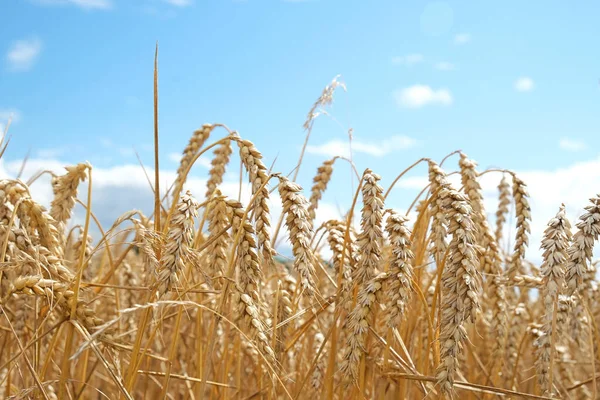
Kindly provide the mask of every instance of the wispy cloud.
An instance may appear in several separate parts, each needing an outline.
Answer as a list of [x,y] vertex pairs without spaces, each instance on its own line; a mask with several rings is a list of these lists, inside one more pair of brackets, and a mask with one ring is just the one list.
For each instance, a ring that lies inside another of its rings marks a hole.
[[189,6],[193,4],[193,0],[163,0],[167,3],[177,7],[185,7]]
[[448,106],[453,103],[453,98],[449,90],[442,88],[436,90],[431,88],[430,86],[417,84],[406,88],[397,90],[393,93],[398,106],[406,108],[420,108],[429,105],[437,105]]
[[534,81],[529,77],[519,77],[515,82],[514,86],[517,91],[522,92],[528,92],[533,90],[534,88]]
[[378,157],[384,156],[393,152],[411,148],[417,145],[417,141],[410,137],[402,135],[395,135],[380,141],[372,141],[366,142],[359,140],[353,140],[350,149],[350,143],[347,141],[336,139],[326,142],[320,145],[308,145],[306,149],[308,153],[314,154],[325,155],[331,157],[338,156],[349,157],[352,149],[352,153],[361,153]]
[[26,71],[32,68],[36,61],[42,49],[42,41],[38,38],[35,37],[27,39],[19,40],[13,42],[6,55],[6,60],[9,70],[18,72],[21,71]]
[[442,61],[444,62],[439,62],[435,65],[435,69],[439,70],[440,71],[452,71],[456,69],[455,65],[449,62]]
[[582,141],[575,139],[564,137],[559,140],[559,147],[564,150],[575,152],[581,151],[586,149],[586,144]]
[[75,6],[87,10],[108,10],[113,8],[113,4],[112,0],[32,0],[36,3],[43,5],[60,5],[64,6],[69,5]]
[[424,61],[424,56],[421,54],[414,53],[416,54],[410,54],[403,56],[396,56],[392,58],[392,63],[396,65],[412,66],[413,65],[420,63]]
[[463,45],[469,43],[471,40],[471,35],[467,33],[458,33],[460,34],[456,34],[454,38],[454,44],[457,45]]

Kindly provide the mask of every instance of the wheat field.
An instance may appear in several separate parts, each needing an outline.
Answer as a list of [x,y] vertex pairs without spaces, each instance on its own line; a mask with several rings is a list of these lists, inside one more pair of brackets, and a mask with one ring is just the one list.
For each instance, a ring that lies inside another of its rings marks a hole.
[[[356,171],[358,184],[352,204],[342,217],[317,224],[314,217],[340,158],[324,161],[306,191],[296,181],[303,156],[292,174],[273,172],[262,162],[263,155],[248,138],[222,124],[206,124],[194,132],[181,157],[176,181],[159,191],[158,167],[154,182],[154,211],[146,215],[136,209],[124,214],[110,226],[100,227],[90,201],[94,167],[84,162],[52,175],[53,199],[48,210],[38,203],[23,180],[0,180],[0,399],[427,399],[446,398],[475,399],[589,399],[598,398],[596,367],[600,313],[593,248],[600,233],[600,197],[592,199],[577,221],[569,221],[559,198],[541,243],[529,243],[531,213],[526,183],[510,170],[478,171],[476,162],[460,151],[442,160],[418,159],[384,189],[375,170]],[[429,182],[405,213],[386,206],[387,195],[406,172],[418,166],[428,169]],[[243,169],[240,179],[250,184],[250,200],[243,203],[220,192],[226,170],[237,170],[229,158],[238,153]],[[196,160],[213,154],[205,193],[190,193],[185,181]],[[305,125],[307,141],[319,111],[330,104],[339,81],[331,82],[310,109]],[[497,209],[485,210],[480,181],[484,173],[498,177]],[[524,255],[528,244],[543,249],[542,263],[530,263]],[[74,207],[85,208],[85,224],[72,225]],[[287,258],[275,251],[280,240],[290,243],[292,256]],[[282,215],[272,218],[270,208],[277,197],[282,203]],[[451,184],[450,174],[461,176],[459,185]],[[87,193],[77,193],[82,181],[87,183]],[[511,237],[506,235],[507,224],[514,224]]]

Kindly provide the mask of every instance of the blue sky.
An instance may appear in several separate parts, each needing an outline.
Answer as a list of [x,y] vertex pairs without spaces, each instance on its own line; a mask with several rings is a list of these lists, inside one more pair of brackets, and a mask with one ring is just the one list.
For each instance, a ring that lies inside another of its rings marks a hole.
[[[597,2],[530,1],[526,2],[453,1],[437,2],[295,0],[291,1],[261,0],[16,0],[2,2],[0,32],[0,125],[13,113],[10,147],[3,161],[8,174],[30,148],[33,161],[58,165],[88,160],[102,173],[137,164],[133,148],[151,165],[153,52],[156,40],[160,47],[160,115],[161,153],[164,169],[175,169],[177,157],[194,129],[206,122],[223,122],[254,142],[264,154],[268,165],[277,157],[275,169],[288,172],[293,167],[304,139],[302,126],[306,113],[325,85],[339,73],[349,90],[337,92],[329,113],[335,118],[319,117],[299,180],[307,188],[319,163],[332,156],[337,144],[347,142],[347,129],[353,128],[355,145],[354,159],[359,170],[370,167],[390,182],[400,171],[422,156],[439,158],[460,148],[486,168],[493,165],[516,170],[536,181],[529,182],[534,201],[541,204],[539,228],[564,200],[573,215],[600,186],[600,177],[597,173],[600,118],[600,59],[597,55],[600,6]],[[334,207],[349,203],[349,170],[343,165],[326,200]],[[415,171],[415,185],[408,183],[392,197],[402,207],[409,205],[426,170]],[[194,173],[201,179],[207,172],[200,165]],[[491,195],[497,182],[489,182]]]

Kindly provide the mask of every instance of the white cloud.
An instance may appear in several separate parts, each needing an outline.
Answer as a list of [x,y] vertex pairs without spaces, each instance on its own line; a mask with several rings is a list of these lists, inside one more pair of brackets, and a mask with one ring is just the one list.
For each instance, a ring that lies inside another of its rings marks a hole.
[[32,0],[35,2],[42,5],[71,5],[87,10],[108,10],[113,8],[112,0]]
[[519,77],[515,82],[514,86],[517,91],[522,92],[528,92],[534,89],[534,82],[531,78],[527,77]]
[[306,150],[308,153],[324,155],[331,157],[337,156],[350,157],[350,149],[354,154],[362,153],[378,157],[384,156],[393,152],[406,149],[411,148],[417,145],[416,139],[401,135],[396,135],[378,142],[373,141],[365,142],[358,140],[353,140],[351,144],[346,140],[335,139],[320,145],[308,145]]
[[[588,205],[589,199],[597,195],[600,187],[600,158],[593,160],[575,163],[565,168],[545,170],[517,170],[516,174],[527,184],[531,209],[531,230],[530,243],[526,255],[529,260],[536,262],[541,261],[541,252],[539,248],[544,230],[549,220],[556,214],[561,203],[565,204],[567,213],[574,230],[577,219],[584,211],[584,207]],[[500,173],[487,173],[481,177],[481,183],[483,190],[485,209],[493,227],[495,223],[494,215],[497,209],[498,185],[501,178]],[[396,187],[419,191],[428,185],[428,177],[422,176],[404,177],[398,181]],[[514,243],[515,223],[513,214],[512,220],[506,225],[505,237],[508,237],[508,247],[506,241],[501,247],[510,251]],[[456,174],[449,176],[449,180],[455,188],[461,188],[460,176]],[[448,173],[458,167],[449,161],[443,166]],[[596,255],[600,257],[600,245],[597,245]],[[514,212],[514,206],[512,206],[511,216]]]
[[[119,216],[131,210],[140,210],[146,215],[151,215],[153,208],[153,194],[145,174],[141,166],[133,164],[123,164],[107,168],[93,167],[92,208],[104,229],[108,229]],[[23,173],[24,182],[41,170],[49,170],[63,175],[66,163],[54,158],[32,158],[26,163]],[[39,203],[48,207],[53,197],[49,175],[44,175],[29,187],[32,197]],[[193,170],[186,182],[184,190],[189,190],[196,199],[203,202],[206,189],[207,178],[206,173],[196,174],[197,170]],[[322,201],[318,207],[315,227],[330,219],[339,219],[345,210],[340,210],[335,205]],[[220,186],[221,193],[233,199],[238,199],[239,179],[237,173],[232,175],[226,173],[224,182]],[[22,165],[22,160],[6,161],[3,157],[0,161],[0,179],[15,178]],[[162,194],[169,187],[176,177],[175,169],[161,169],[160,180]],[[271,196],[271,220],[277,221],[282,209],[281,201],[276,190]],[[287,231],[284,226],[280,232],[277,249],[285,255],[290,255],[290,246],[287,237]],[[251,197],[250,185],[247,181],[247,175],[244,175],[241,200],[247,206]],[[74,216],[69,225],[83,224],[85,215],[81,207],[76,206]],[[87,184],[83,183],[79,189],[79,196],[82,201],[86,200]],[[95,239],[99,238],[98,229],[92,224],[91,234]],[[152,178],[155,171],[150,167],[146,167],[146,173]],[[274,231],[275,222],[271,226]],[[277,185],[272,181],[271,186]]]
[[424,58],[425,57],[421,54],[409,54],[405,56],[396,56],[392,58],[392,63],[396,65],[412,66],[413,65],[423,62]]
[[400,107],[413,108],[420,108],[427,105],[440,105],[447,106],[453,104],[453,98],[449,90],[443,88],[435,90],[430,87],[431,86],[417,84],[403,89],[395,90],[394,95],[397,103]]
[[576,152],[579,151],[586,149],[586,144],[582,141],[565,137],[560,139],[559,143],[559,147],[564,150]]
[[440,62],[435,65],[435,69],[442,71],[450,71],[455,70],[455,65],[449,62]]
[[471,35],[467,33],[460,33],[454,36],[454,44],[458,45],[462,45],[470,42],[471,40]]
[[[600,186],[600,158],[592,160],[575,163],[565,168],[544,170],[527,170],[517,171],[517,175],[528,185],[532,213],[531,236],[530,245],[527,251],[527,258],[536,262],[540,260],[539,244],[546,224],[556,213],[561,202],[566,205],[567,214],[573,226],[591,197],[595,196]],[[133,164],[126,164],[107,168],[93,168],[93,208],[104,228],[108,228],[116,218],[125,212],[134,209],[140,209],[149,215],[153,207],[152,193],[141,166]],[[488,173],[481,177],[486,210],[492,221],[497,205],[497,186],[501,176],[497,173]],[[40,170],[51,170],[62,174],[65,163],[53,158],[32,158],[27,163],[23,175],[25,180]],[[48,206],[52,198],[52,190],[46,175],[31,186],[32,196],[39,202]],[[348,210],[323,200],[317,211],[317,227],[323,221],[338,217]],[[185,185],[201,201],[206,189],[206,180],[198,170],[194,170]],[[425,175],[402,177],[397,186],[405,189],[420,190],[426,186],[428,181]],[[22,160],[7,161],[4,157],[0,162],[0,178],[14,177],[21,167]],[[232,175],[228,174],[221,188],[224,194],[237,199],[238,188],[237,171]],[[174,169],[163,169],[161,173],[161,186],[164,191],[168,183],[173,182],[175,175]],[[276,221],[281,210],[281,204],[278,196],[273,194],[272,220]],[[507,224],[508,237],[511,245],[514,241],[514,220]],[[244,183],[242,199],[245,205],[249,200],[249,185]],[[452,174],[449,178],[456,188],[460,187],[460,177]],[[75,223],[82,223],[82,208],[76,208]],[[444,166],[448,172],[456,168],[449,159]],[[85,200],[85,186],[80,189],[80,197]],[[149,167],[146,172],[152,177],[154,171]],[[389,172],[385,172],[384,178],[391,179]],[[385,206],[395,207],[394,203]],[[230,166],[232,172],[237,168]],[[505,244],[502,248],[511,248]]]
[[10,71],[26,71],[32,68],[36,61],[42,49],[42,43],[40,38],[32,38],[14,41],[6,54],[6,61]]
[[165,2],[174,6],[180,7],[184,7],[189,6],[193,4],[193,1],[191,0],[164,0]]

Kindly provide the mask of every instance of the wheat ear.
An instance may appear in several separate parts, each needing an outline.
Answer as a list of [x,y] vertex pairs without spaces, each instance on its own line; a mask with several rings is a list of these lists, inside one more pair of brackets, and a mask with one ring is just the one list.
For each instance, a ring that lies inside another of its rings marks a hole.
[[292,251],[294,255],[294,268],[299,275],[302,288],[310,295],[314,293],[315,287],[315,280],[314,282],[315,271],[314,264],[316,260],[310,247],[310,243],[312,239],[313,233],[312,225],[308,216],[308,202],[302,194],[302,187],[284,177],[279,177],[280,181],[279,186],[279,192],[282,200],[283,208],[283,212],[286,216],[286,226],[289,232],[289,237],[292,244]]
[[240,157],[249,175],[250,182],[252,186],[252,192],[254,196],[253,212],[259,247],[262,251],[263,257],[266,263],[270,264],[274,255],[276,254],[271,244],[270,221],[268,201],[269,199],[269,190],[267,186],[268,178],[267,169],[262,160],[262,155],[251,141],[236,138],[239,148]]
[[316,216],[316,211],[320,200],[324,191],[325,191],[330,180],[333,172],[333,165],[336,159],[337,158],[333,158],[324,162],[321,166],[318,167],[317,173],[313,180],[313,185],[311,189],[311,195],[309,200],[310,204],[308,209],[311,221],[314,221]]
[[170,221],[164,250],[160,260],[156,285],[159,294],[163,295],[172,288],[178,280],[178,276],[184,269],[186,255],[189,253],[190,249],[194,226],[194,219],[197,215],[198,204],[189,191],[180,197],[175,213],[172,216]]
[[413,273],[412,268],[413,254],[411,250],[412,244],[410,238],[411,232],[406,226],[408,218],[393,211],[391,211],[386,224],[386,230],[388,234],[391,246],[391,250],[388,285],[386,290],[387,298],[384,318],[390,328],[398,327],[404,314],[411,297]]
[[202,147],[210,135],[215,126],[211,124],[204,124],[201,128],[194,131],[188,143],[183,152],[177,172],[176,178],[173,185],[174,191],[172,196],[178,196],[187,178],[187,173],[191,163],[198,152]]
[[213,151],[214,156],[211,162],[211,168],[209,172],[209,178],[207,182],[207,187],[206,198],[210,199],[218,186],[223,182],[223,178],[225,174],[227,165],[229,162],[232,151],[231,140],[226,140]]
[[545,231],[541,246],[543,250],[543,262],[541,266],[542,283],[541,298],[544,308],[543,323],[541,329],[542,334],[536,342],[537,350],[536,371],[537,369],[538,382],[542,391],[545,395],[552,395],[553,386],[551,366],[555,351],[554,346],[554,337],[556,333],[555,314],[557,313],[558,297],[563,290],[564,285],[565,267],[567,260],[567,251],[571,237],[570,224],[565,214],[565,208],[562,204],[555,217],[551,219]]
[[361,287],[367,282],[371,280],[377,274],[377,270],[382,254],[381,245],[383,234],[382,225],[384,206],[383,189],[379,184],[380,176],[367,169],[364,173],[362,178],[363,182],[362,190],[363,198],[363,204],[361,220],[361,231],[357,238],[357,245],[359,250],[357,266],[353,272],[355,284]]
[[451,187],[446,180],[445,175],[436,163],[429,160],[430,176],[434,176],[438,185],[436,202],[439,208],[439,212],[443,212],[449,222],[448,232],[451,236],[451,240],[448,246],[448,253],[442,274],[442,310],[440,340],[440,364],[436,373],[437,384],[446,396],[451,396],[458,362],[458,356],[461,347],[467,336],[464,324],[469,320],[474,321],[479,308],[479,295],[480,291],[476,269],[476,259],[474,229],[473,223],[471,218],[472,210],[465,197]]
[[509,211],[510,199],[511,199],[510,186],[505,176],[503,176],[498,186],[499,196],[499,200],[498,207],[496,213],[496,227],[495,234],[496,242],[500,244],[503,236],[504,226],[506,222]]
[[90,164],[84,163],[73,166],[66,166],[67,174],[57,177],[53,186],[54,194],[54,198],[51,203],[50,214],[55,221],[60,234],[64,234],[64,229],[66,222],[70,219],[77,195],[78,188],[79,184],[85,180],[87,176],[87,172],[90,168]]

